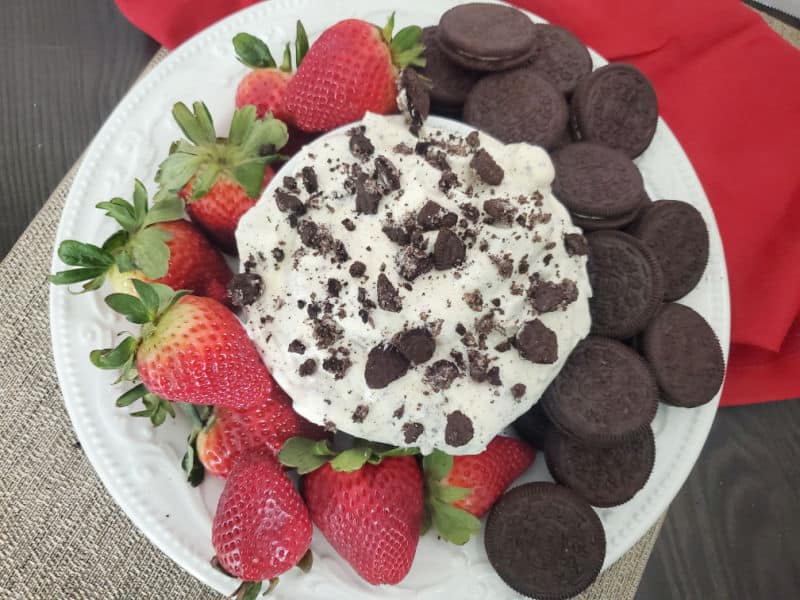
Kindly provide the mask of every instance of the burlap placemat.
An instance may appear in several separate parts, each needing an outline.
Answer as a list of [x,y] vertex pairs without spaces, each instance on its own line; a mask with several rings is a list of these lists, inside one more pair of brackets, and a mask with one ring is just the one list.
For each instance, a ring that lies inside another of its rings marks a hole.
[[[48,314],[48,287],[44,278],[49,271],[55,233],[65,199],[78,167],[77,163],[58,186],[42,209],[0,265],[0,445],[0,598],[17,599],[91,598],[118,599],[138,598],[187,599],[220,598],[216,593],[193,578],[155,548],[131,523],[108,495],[76,441],[57,382],[50,345]],[[584,600],[627,600],[633,597],[661,526],[662,518],[637,544],[579,597]],[[767,21],[795,45],[800,44],[800,32],[768,17]],[[161,50],[142,74],[153,68],[167,53]]]

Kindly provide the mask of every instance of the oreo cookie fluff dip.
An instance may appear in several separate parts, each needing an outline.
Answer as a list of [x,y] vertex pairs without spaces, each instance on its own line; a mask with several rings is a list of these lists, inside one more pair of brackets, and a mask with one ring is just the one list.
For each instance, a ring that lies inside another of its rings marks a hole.
[[245,273],[237,277],[255,293],[245,295],[244,324],[277,381],[294,400],[294,410],[314,422],[361,438],[403,447],[418,447],[426,454],[436,447],[450,454],[475,454],[536,402],[590,328],[586,241],[551,192],[554,168],[545,150],[528,144],[504,145],[476,131],[462,137],[424,124],[417,137],[411,134],[402,117],[367,115],[361,123],[324,136],[303,149],[273,181],[256,207],[243,216],[236,235]]

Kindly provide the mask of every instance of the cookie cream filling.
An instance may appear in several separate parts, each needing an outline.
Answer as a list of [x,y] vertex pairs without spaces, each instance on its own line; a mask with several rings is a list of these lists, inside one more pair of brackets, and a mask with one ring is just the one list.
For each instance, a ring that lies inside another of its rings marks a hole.
[[311,421],[365,439],[430,452],[434,447],[451,454],[474,454],[537,401],[577,343],[590,332],[585,239],[551,191],[554,168],[545,150],[525,144],[505,145],[451,121],[430,118],[417,138],[410,134],[402,118],[366,114],[361,126],[337,130],[304,147],[270,183],[258,204],[242,218],[236,235],[245,273],[262,278],[262,293],[243,309],[245,326],[275,378],[293,399],[295,410]]

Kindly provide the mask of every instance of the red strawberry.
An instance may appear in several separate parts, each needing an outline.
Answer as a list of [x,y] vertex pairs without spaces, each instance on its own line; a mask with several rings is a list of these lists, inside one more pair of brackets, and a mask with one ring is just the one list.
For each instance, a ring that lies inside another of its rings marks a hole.
[[340,555],[370,584],[398,584],[410,570],[417,547],[423,512],[422,478],[416,460],[409,456],[382,458],[378,465],[366,463],[358,470],[350,472],[337,472],[329,462],[303,478],[304,495],[313,521]]
[[235,231],[239,218],[254,205],[273,173],[266,164],[280,158],[274,153],[286,144],[288,136],[285,124],[271,117],[256,120],[256,108],[250,104],[234,112],[228,138],[218,138],[209,111],[203,103],[195,102],[193,114],[182,102],[173,107],[173,117],[190,141],[178,141],[173,144],[167,159],[160,164],[156,179],[160,186],[158,197],[167,198],[179,195],[185,199],[190,216],[225,252],[236,254]]
[[116,348],[92,351],[90,357],[95,366],[108,369],[122,369],[121,379],[130,380],[138,374],[142,384],[127,393],[118,401],[118,405],[127,405],[148,393],[160,399],[206,405],[226,406],[241,409],[263,403],[273,397],[276,385],[237,317],[224,306],[213,299],[176,293],[165,286],[133,280],[137,295],[113,294],[106,298],[106,303],[133,323],[142,324],[141,338],[125,337]]
[[133,204],[119,198],[96,205],[118,222],[122,228],[110,237],[101,248],[72,240],[62,241],[58,253],[66,264],[80,268],[58,272],[49,278],[53,283],[66,284],[85,281],[84,290],[99,289],[107,276],[114,291],[135,294],[131,279],[161,283],[176,289],[187,289],[198,295],[211,297],[221,302],[227,302],[226,289],[232,274],[223,257],[191,223],[182,219],[184,206],[178,199],[172,198],[156,204],[148,210],[146,189],[137,179],[135,186]]
[[499,436],[492,440],[484,451],[476,455],[450,456],[440,451],[436,451],[422,459],[426,477],[426,506],[433,523],[442,537],[454,543],[464,544],[472,533],[477,533],[480,525],[476,518],[484,515],[511,483],[527,470],[535,458],[535,451],[522,441],[512,438]]
[[212,542],[220,564],[229,574],[247,581],[260,581],[274,578],[295,566],[309,550],[313,529],[308,509],[280,465],[268,451],[256,451],[241,456],[232,469],[218,503],[212,527]]
[[326,436],[325,431],[294,412],[291,399],[274,381],[272,392],[266,400],[246,409],[235,409],[224,407],[216,408],[211,419],[197,437],[196,449],[199,460],[209,473],[222,477],[227,477],[234,462],[240,454],[252,449],[264,448],[276,455],[288,438],[299,436],[319,440]]
[[421,43],[421,28],[414,26],[403,28],[393,39],[394,14],[383,30],[362,20],[350,19],[342,21],[325,30],[311,48],[287,87],[285,104],[294,125],[306,131],[327,131],[362,118],[366,111],[384,114],[397,111],[396,97],[397,93],[396,82],[400,69],[409,65],[424,66],[423,47]]

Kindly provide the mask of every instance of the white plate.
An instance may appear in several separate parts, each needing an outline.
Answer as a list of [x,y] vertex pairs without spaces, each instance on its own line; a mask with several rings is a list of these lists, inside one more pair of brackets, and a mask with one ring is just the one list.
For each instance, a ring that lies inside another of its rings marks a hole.
[[[238,31],[248,31],[269,41],[274,52],[293,37],[295,21],[301,17],[312,37],[341,18],[360,17],[381,25],[397,5],[397,26],[434,24],[444,11],[460,2],[449,0],[407,0],[401,4],[389,0],[272,0],[251,7],[220,22],[183,45],[133,88],[109,118],[91,145],[68,196],[56,240],[72,238],[99,243],[112,232],[112,224],[93,205],[115,196],[130,197],[134,178],[139,176],[154,193],[154,174],[171,141],[181,136],[169,113],[174,102],[203,99],[217,118],[217,130],[226,132],[232,112],[235,85],[247,70],[235,60],[230,40]],[[211,522],[223,482],[210,476],[197,490],[185,484],[179,465],[190,425],[180,417],[154,431],[146,420],[130,418],[126,410],[114,408],[114,399],[121,390],[110,387],[114,375],[94,369],[87,360],[90,349],[112,345],[118,332],[131,329],[129,324],[113,315],[103,304],[103,292],[78,296],[56,287],[51,290],[50,316],[55,363],[68,411],[82,446],[108,491],[140,530],[167,555],[205,583],[223,593],[231,593],[238,583],[209,567]],[[519,598],[497,577],[486,558],[481,537],[462,547],[444,544],[430,533],[421,540],[410,575],[399,586],[375,588],[361,581],[318,533],[314,540],[315,563],[311,573],[303,576],[296,569],[282,577],[274,598],[346,600],[381,597],[427,599],[447,596],[463,598]],[[717,409],[718,396],[713,402],[693,410],[661,406],[653,425],[656,434],[657,456],[654,471],[645,489],[622,507],[598,510],[607,534],[606,568],[627,551],[667,508],[688,475],[701,450]],[[711,231],[710,260],[700,285],[682,301],[696,309],[711,323],[727,356],[730,327],[728,285],[721,241],[711,209],[692,166],[666,124],[661,120],[651,147],[636,161],[644,176],[650,197],[683,199],[699,208]],[[541,457],[525,479],[547,479],[544,461]],[[63,268],[55,256],[52,269]],[[595,66],[606,62],[594,54]]]

